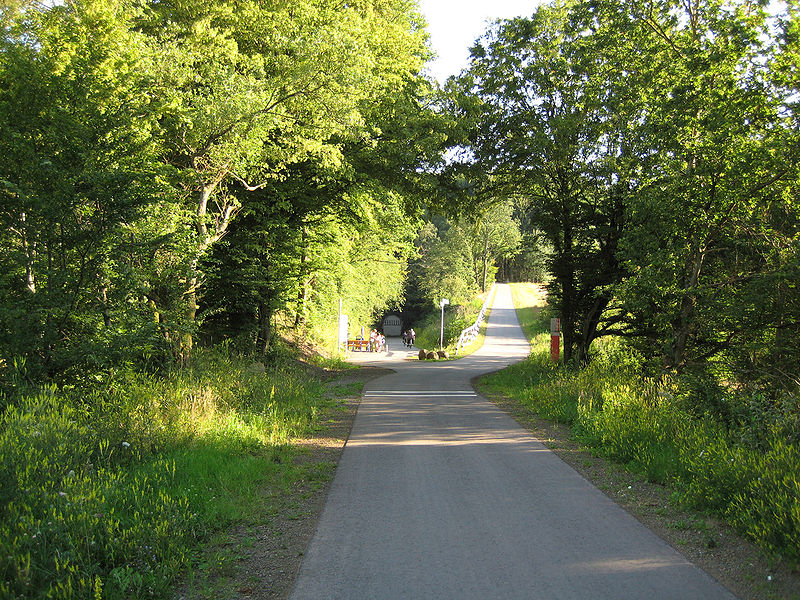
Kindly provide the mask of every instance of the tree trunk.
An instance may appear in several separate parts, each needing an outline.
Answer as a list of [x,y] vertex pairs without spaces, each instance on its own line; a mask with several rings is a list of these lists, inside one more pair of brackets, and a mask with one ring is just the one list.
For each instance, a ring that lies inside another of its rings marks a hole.
[[186,321],[186,330],[181,334],[178,351],[180,363],[185,365],[190,358],[193,350],[193,336],[192,329],[196,323],[197,313],[199,308],[197,290],[199,283],[199,275],[198,268],[200,258],[210,246],[221,238],[228,223],[227,218],[223,223],[218,223],[217,229],[211,234],[205,222],[209,200],[226,174],[222,172],[213,182],[204,185],[201,189],[196,212],[196,229],[198,236],[198,244],[195,255],[190,264],[190,275],[187,280],[185,317]]
[[32,294],[36,294],[36,289],[33,262],[35,257],[35,244],[32,244],[28,241],[26,227],[26,214],[23,212],[21,216],[22,227],[21,228],[22,244],[25,257],[26,277],[26,289]]
[[188,285],[189,287],[186,302],[186,311],[185,315],[186,321],[186,329],[181,336],[179,352],[179,359],[182,365],[186,365],[190,359],[193,349],[193,334],[192,329],[196,322],[197,312],[199,308],[197,294],[198,278],[197,274],[198,264],[197,258],[192,262],[191,271],[195,275],[189,279]]
[[560,290],[556,306],[559,314],[555,315],[561,319],[561,330],[563,346],[563,358],[565,363],[572,360],[576,344],[577,330],[577,291],[575,283],[575,267],[569,253],[562,253],[553,266],[553,273]]
[[196,229],[198,236],[198,243],[195,256],[190,263],[190,275],[187,281],[186,300],[186,330],[180,337],[179,358],[182,364],[186,364],[190,357],[193,350],[193,337],[192,330],[196,323],[197,313],[199,309],[198,298],[198,288],[200,284],[199,264],[200,258],[211,246],[223,237],[236,211],[234,204],[226,200],[221,203],[220,214],[215,216],[215,226],[210,232],[206,222],[209,200],[229,172],[225,166],[220,171],[212,181],[203,185],[200,192],[196,213]]
[[704,262],[705,252],[698,247],[687,261],[682,295],[680,303],[680,309],[673,322],[673,332],[670,353],[667,359],[667,367],[673,369],[680,369],[685,365],[687,358],[687,349],[693,326],[697,296],[697,287]]
[[104,322],[104,326],[109,329],[111,325],[110,309],[108,299],[108,287],[104,285],[101,289],[101,296],[103,311],[102,309],[102,314]]
[[573,359],[573,350],[575,346],[575,314],[571,304],[573,298],[571,295],[568,299],[565,295],[562,303],[562,307],[560,319],[561,321],[561,330],[563,346],[563,359],[566,364]]
[[610,301],[609,297],[602,295],[596,298],[591,308],[587,311],[582,324],[579,338],[576,349],[575,356],[576,361],[583,365],[589,363],[589,354],[590,346],[597,337],[597,333],[601,318]]
[[566,364],[572,360],[575,344],[577,304],[577,291],[575,283],[575,267],[573,253],[572,219],[571,214],[570,191],[567,187],[561,191],[562,201],[561,212],[562,236],[561,243],[555,245],[558,254],[557,263],[554,267],[554,273],[561,286],[560,314],[563,346],[563,359]]
[[304,225],[301,232],[301,252],[299,272],[299,287],[297,300],[297,304],[294,328],[299,330],[305,323],[308,297],[309,275],[308,263],[309,259],[307,251],[308,230]]

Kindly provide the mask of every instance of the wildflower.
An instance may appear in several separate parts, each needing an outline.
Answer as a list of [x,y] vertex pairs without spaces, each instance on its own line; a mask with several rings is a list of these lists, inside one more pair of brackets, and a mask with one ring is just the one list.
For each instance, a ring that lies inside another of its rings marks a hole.
[[124,441],[120,444],[125,448],[126,448],[130,447],[130,443]]
[[66,497],[68,493],[61,491],[57,494],[61,497]]

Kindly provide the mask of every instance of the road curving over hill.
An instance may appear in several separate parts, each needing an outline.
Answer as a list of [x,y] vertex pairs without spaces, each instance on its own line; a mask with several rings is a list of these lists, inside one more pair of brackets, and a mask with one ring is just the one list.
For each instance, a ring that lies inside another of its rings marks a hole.
[[364,356],[360,360],[393,368],[395,372],[368,383],[350,437],[343,452],[318,527],[306,553],[290,597],[295,600],[330,599],[614,599],[733,599],[733,595],[604,495],[503,412],[474,392],[470,380],[523,359],[530,353],[505,284],[498,286],[484,344],[478,352],[458,361],[431,363],[406,360],[408,352],[395,348],[387,354]]

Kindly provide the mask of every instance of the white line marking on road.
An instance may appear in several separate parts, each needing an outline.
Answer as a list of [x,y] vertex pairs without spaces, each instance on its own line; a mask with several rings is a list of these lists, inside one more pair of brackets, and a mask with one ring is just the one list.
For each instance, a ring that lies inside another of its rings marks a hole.
[[442,390],[430,391],[411,390],[407,391],[383,391],[365,392],[364,397],[391,397],[396,396],[400,397],[415,396],[437,396],[450,397],[454,396],[465,397],[473,397],[478,395],[473,391],[440,391]]

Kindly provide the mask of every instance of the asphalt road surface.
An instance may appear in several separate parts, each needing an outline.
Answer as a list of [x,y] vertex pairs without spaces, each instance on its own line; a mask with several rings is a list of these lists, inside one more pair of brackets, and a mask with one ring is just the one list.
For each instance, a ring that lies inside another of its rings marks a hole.
[[508,286],[499,285],[488,325],[486,341],[481,351],[461,360],[444,363],[411,362],[397,339],[389,353],[361,356],[355,360],[392,367],[397,372],[372,381],[365,390],[350,437],[343,452],[318,527],[306,553],[290,597],[295,600],[330,599],[366,600],[413,599],[647,599],[733,599],[733,595],[601,493],[503,412],[474,392],[469,380],[525,358],[529,350],[512,305]]

